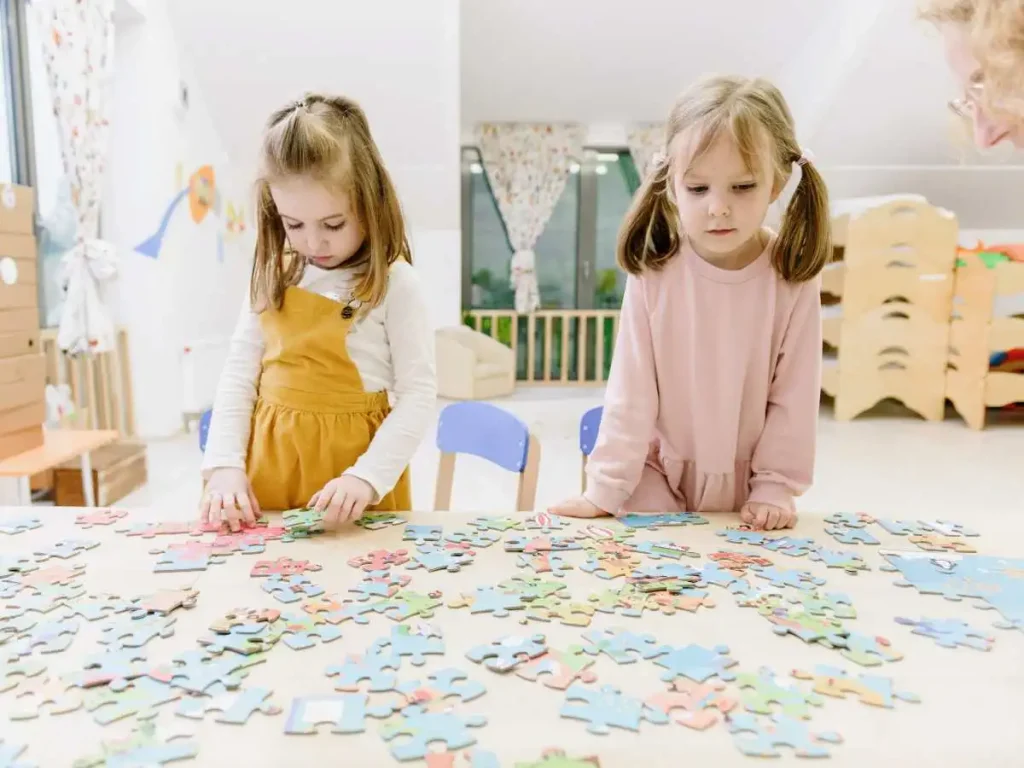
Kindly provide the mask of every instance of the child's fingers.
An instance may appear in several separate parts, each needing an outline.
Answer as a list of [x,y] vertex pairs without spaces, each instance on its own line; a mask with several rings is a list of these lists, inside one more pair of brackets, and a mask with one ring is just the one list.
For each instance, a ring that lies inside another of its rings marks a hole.
[[246,525],[252,526],[255,525],[255,518],[251,504],[250,496],[247,492],[246,494],[237,494],[236,499],[241,512],[241,516]]
[[200,521],[204,526],[210,522],[211,502],[211,498],[209,493],[203,495],[203,498],[200,507]]
[[213,492],[209,495],[210,509],[209,518],[211,522],[221,521],[222,517],[222,495],[218,492]]
[[780,522],[780,516],[781,510],[773,505],[767,508],[766,528],[773,530],[781,527]]
[[355,505],[357,501],[355,494],[350,493],[346,493],[341,505],[338,517],[339,523],[347,522],[351,516]]
[[255,494],[250,485],[247,489],[247,494],[249,498],[251,508],[255,519],[257,520],[262,517],[262,511],[257,498],[256,498]]
[[324,513],[324,520],[325,524],[329,523],[329,527],[335,528],[339,522],[342,513],[343,505],[347,496],[346,492],[342,488],[337,488],[331,496]]

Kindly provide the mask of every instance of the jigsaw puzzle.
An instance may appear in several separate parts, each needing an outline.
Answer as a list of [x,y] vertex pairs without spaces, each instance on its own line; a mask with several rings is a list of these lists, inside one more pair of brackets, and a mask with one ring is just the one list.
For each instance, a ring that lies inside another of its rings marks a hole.
[[285,734],[313,734],[317,732],[317,726],[323,724],[332,724],[331,733],[348,734],[361,733],[365,731],[367,717],[384,718],[388,717],[394,712],[391,707],[379,704],[368,707],[368,695],[360,693],[349,693],[338,695],[308,696],[294,698],[284,729]]
[[342,632],[338,627],[327,622],[323,617],[306,612],[296,613],[282,613],[279,625],[273,628],[281,633],[281,642],[293,650],[303,650],[315,646],[314,637],[319,639],[324,644],[332,642],[342,637]]
[[516,675],[533,683],[543,676],[543,682],[546,687],[558,690],[564,690],[577,681],[590,684],[596,681],[598,675],[590,668],[597,661],[586,653],[581,646],[570,646],[566,651],[550,648],[542,655],[516,668]]
[[349,566],[366,571],[380,571],[395,566],[404,564],[409,561],[409,552],[405,549],[391,551],[384,549],[377,549],[364,554],[350,558],[347,562]]
[[417,547],[417,552],[413,556],[414,562],[407,564],[406,569],[416,569],[420,568],[430,572],[445,570],[451,573],[457,573],[464,567],[474,563],[475,550],[453,549],[426,544]]
[[129,737],[105,740],[98,754],[80,758],[74,762],[72,768],[99,768],[104,765],[110,768],[133,768],[137,766],[155,766],[196,757],[199,750],[197,741],[183,741],[192,738],[192,733],[174,732],[158,732],[155,723],[148,721],[142,721]]
[[721,720],[721,716],[732,711],[739,704],[736,700],[724,694],[726,686],[716,681],[702,684],[685,679],[676,679],[673,684],[673,690],[652,695],[645,700],[644,705],[663,712],[677,723],[693,730],[703,731],[717,724]]
[[177,619],[172,616],[162,616],[154,614],[138,619],[129,619],[124,622],[112,624],[104,628],[98,642],[110,645],[117,649],[142,647],[157,637],[168,638],[174,634],[174,625]]
[[468,524],[480,531],[493,531],[504,532],[510,530],[523,530],[523,524],[521,520],[514,517],[506,516],[482,516],[470,521]]
[[418,667],[426,662],[426,655],[445,655],[445,646],[443,640],[443,634],[439,626],[418,620],[406,624],[399,624],[393,627],[389,638],[378,639],[372,646],[374,653],[385,647],[390,647],[390,653],[402,657],[410,657],[411,662]]
[[649,514],[634,514],[619,516],[618,521],[627,527],[636,529],[641,528],[649,530],[657,530],[663,527],[672,527],[690,525],[704,525],[709,523],[708,519],[698,514],[686,512],[685,513]]
[[87,529],[97,526],[108,526],[127,517],[127,511],[121,510],[106,509],[76,516],[75,524],[83,529]]
[[251,577],[260,578],[270,576],[286,576],[299,575],[309,572],[321,571],[322,566],[306,560],[293,560],[287,557],[281,557],[274,560],[262,560],[255,563],[250,572]]
[[446,711],[451,705],[450,698],[456,697],[463,703],[473,700],[484,694],[487,690],[481,683],[469,679],[467,674],[457,668],[444,668],[429,675],[427,684],[417,680],[401,684],[395,689],[401,696],[400,706],[418,705],[426,712]]
[[31,678],[37,677],[46,671],[46,665],[39,661],[29,659],[13,663],[0,664],[0,693],[4,693],[15,689],[21,684]]
[[30,515],[16,518],[8,518],[0,522],[0,533],[8,535],[17,535],[27,531],[40,528],[42,524],[39,518],[35,516]]
[[839,568],[852,575],[856,575],[860,571],[871,570],[862,558],[853,552],[820,548],[809,554],[809,559],[818,562],[822,562],[829,568]]
[[397,682],[394,672],[400,668],[400,657],[392,652],[385,653],[376,647],[372,647],[367,653],[359,655],[347,655],[343,664],[328,666],[324,673],[330,677],[336,677],[335,690],[349,692],[358,692],[360,681],[369,680],[369,692],[378,692],[392,690]]
[[912,633],[933,639],[938,645],[948,648],[955,648],[960,645],[982,651],[990,651],[996,639],[970,626],[967,622],[956,619],[947,619],[925,618],[918,620],[902,617],[896,617],[896,622],[902,625],[914,627]]
[[323,594],[325,590],[311,581],[307,576],[301,574],[288,576],[270,576],[261,583],[263,591],[268,593],[281,603],[291,603],[300,601],[305,597],[316,597]]
[[[736,676],[735,684],[741,691],[741,699],[747,711],[765,715],[778,711],[789,717],[806,720],[812,717],[812,707],[821,707],[824,703],[820,696],[803,692],[798,686],[782,686],[770,668],[763,667],[756,673],[741,673]],[[777,709],[772,706],[777,704]]]
[[583,635],[587,644],[582,649],[590,655],[606,654],[617,664],[633,663],[639,659],[653,659],[671,650],[670,646],[658,644],[656,639],[650,634],[638,635],[617,626],[604,630],[591,630]]
[[383,529],[392,526],[401,525],[405,523],[405,519],[401,516],[395,513],[387,512],[372,512],[364,514],[355,524],[363,529],[374,531]]
[[824,529],[826,533],[833,537],[837,541],[846,545],[862,544],[869,545],[879,545],[880,541],[861,527],[851,527],[847,525],[826,525]]
[[81,671],[62,676],[61,680],[66,685],[84,688],[90,688],[102,685],[110,685],[117,689],[123,688],[129,680],[148,674],[150,667],[146,664],[147,658],[143,652],[132,649],[126,649],[91,655],[85,659]]
[[19,744],[0,739],[0,765],[4,768],[36,768],[34,764],[23,762],[19,762],[18,759],[27,749],[27,745]]
[[521,568],[528,567],[538,574],[548,574],[558,577],[564,577],[565,571],[573,569],[572,564],[563,559],[560,554],[550,551],[518,554],[516,565]]
[[83,705],[81,692],[76,688],[69,689],[67,685],[58,678],[40,676],[26,680],[17,688],[13,704],[8,713],[9,718],[14,721],[37,718],[45,709],[50,715],[64,714],[77,710]]
[[159,714],[158,706],[178,700],[184,695],[181,690],[148,677],[140,677],[130,682],[127,687],[117,690],[107,687],[98,687],[86,690],[84,696],[86,710],[93,713],[93,719],[100,725],[106,725],[127,717],[134,716],[141,720],[152,719]]
[[545,635],[541,634],[536,634],[529,637],[518,635],[507,635],[499,638],[492,643],[473,647],[466,654],[467,658],[477,663],[485,662],[488,669],[497,672],[506,672],[529,660],[540,656],[546,652]]
[[131,611],[130,615],[133,619],[140,620],[152,615],[166,616],[179,608],[191,609],[196,605],[199,594],[199,590],[188,588],[182,589],[162,589],[151,595],[133,599],[124,609]]
[[923,535],[912,535],[908,537],[908,541],[914,544],[919,548],[926,551],[938,552],[949,551],[970,554],[977,553],[977,550],[962,539],[942,536],[934,533]]
[[409,737],[400,743],[392,743],[390,750],[393,757],[400,761],[424,759],[432,742],[443,742],[448,752],[464,749],[476,743],[476,737],[467,729],[485,726],[488,720],[481,715],[461,716],[452,712],[428,712],[415,705],[411,705],[402,710],[400,721],[385,723],[380,729],[380,735],[386,741],[393,742],[399,736]]
[[[838,733],[830,732],[812,733],[804,723],[781,714],[772,715],[771,723],[744,712],[727,715],[728,728],[738,749],[747,756],[766,757],[781,757],[778,747],[786,746],[793,749],[796,756],[806,758],[825,758],[831,755],[825,744],[842,744],[842,738]],[[741,734],[754,734],[752,739]]]
[[[642,720],[654,724],[667,724],[669,720],[668,715],[662,710],[646,705],[642,701],[624,696],[615,686],[602,686],[600,690],[591,689],[579,684],[573,684],[566,692],[566,699],[560,711],[561,717],[588,721],[587,731],[595,735],[608,735],[612,727],[638,731]],[[572,704],[575,700],[584,704]]]
[[910,703],[920,703],[920,697],[912,693],[896,691],[892,679],[875,676],[859,675],[854,679],[843,669],[826,665],[817,665],[813,673],[796,669],[791,673],[796,679],[814,681],[813,692],[837,698],[844,698],[847,693],[856,694],[862,703],[873,706],[893,708],[896,699]]
[[732,681],[736,675],[729,669],[738,663],[728,656],[729,646],[720,645],[710,649],[694,644],[683,647],[669,647],[668,652],[654,659],[654,663],[666,669],[660,678],[666,682],[672,682],[681,676],[698,683],[703,683],[716,676],[725,681]]
[[500,541],[502,537],[500,533],[489,532],[485,530],[478,531],[456,531],[446,534],[444,538],[446,542],[457,544],[465,544],[477,548],[487,548]]
[[245,724],[251,716],[257,712],[270,716],[281,715],[282,709],[269,701],[273,692],[264,688],[253,688],[229,692],[221,685],[219,690],[207,696],[187,698],[180,703],[176,711],[177,715],[193,719],[201,719],[210,712],[220,712],[213,720],[218,723],[239,724]]
[[566,518],[553,514],[542,512],[530,516],[525,522],[525,528],[532,530],[540,530],[546,532],[563,529],[570,526],[570,521]]
[[428,542],[437,542],[441,540],[442,530],[442,526],[407,524],[403,531],[403,540],[413,541],[418,545],[422,545]]
[[266,654],[239,655],[231,654],[215,656],[200,650],[191,650],[174,657],[171,663],[151,669],[147,672],[148,677],[155,681],[181,689],[191,694],[204,694],[219,686],[229,689],[237,689],[249,673],[249,668],[266,662]]
[[594,756],[570,758],[564,749],[550,748],[543,751],[540,760],[531,762],[518,762],[514,764],[514,768],[600,768],[600,763],[598,757]]

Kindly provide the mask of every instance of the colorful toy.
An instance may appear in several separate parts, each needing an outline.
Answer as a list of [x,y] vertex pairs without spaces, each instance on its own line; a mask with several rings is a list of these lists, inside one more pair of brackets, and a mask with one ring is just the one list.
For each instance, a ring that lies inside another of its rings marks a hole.
[[667,653],[655,659],[654,663],[666,669],[660,678],[666,682],[673,682],[679,677],[684,677],[698,683],[703,683],[716,676],[725,681],[735,680],[735,674],[728,670],[738,663],[728,656],[729,646],[720,645],[710,649],[694,644],[683,647],[669,647]]
[[366,717],[386,718],[393,713],[393,707],[377,704],[368,707],[368,695],[361,693],[348,693],[339,695],[311,696],[294,698],[284,729],[285,734],[312,734],[317,732],[317,726],[323,724],[332,724],[331,732],[338,734],[364,733]]
[[367,653],[360,655],[347,655],[343,664],[330,666],[324,671],[328,677],[337,677],[334,688],[339,691],[354,692],[359,690],[359,683],[364,680],[369,680],[369,692],[378,692],[392,690],[396,682],[394,671],[400,669],[400,658],[392,652],[385,654],[375,645]]
[[542,655],[516,668],[516,675],[533,683],[543,675],[544,686],[563,691],[577,680],[586,683],[594,683],[598,677],[589,667],[595,663],[595,659],[591,658],[581,646],[570,646],[566,651],[550,648]]
[[380,735],[386,741],[391,741],[400,736],[410,737],[402,743],[391,744],[391,756],[400,761],[425,759],[430,744],[434,742],[443,742],[448,752],[464,749],[476,743],[476,739],[468,729],[482,726],[487,723],[487,718],[479,715],[465,717],[449,712],[428,712],[413,704],[402,710],[402,721],[395,723],[387,723],[380,728]]
[[[641,719],[654,724],[668,724],[668,717],[664,711],[645,705],[642,701],[623,696],[617,687],[604,685],[599,691],[587,688],[579,684],[573,684],[566,692],[566,700],[560,712],[561,717],[583,720],[589,723],[587,730],[593,735],[609,735],[611,726],[638,732]],[[585,704],[572,704],[573,701],[581,701]]]
[[646,706],[662,711],[680,725],[696,730],[705,730],[718,723],[723,715],[733,710],[737,704],[736,700],[723,694],[726,685],[716,682],[701,684],[685,679],[676,679],[673,683],[673,690],[652,695],[644,702]]
[[671,646],[658,645],[656,639],[650,634],[638,635],[619,627],[614,627],[606,630],[592,630],[582,635],[588,644],[582,647],[585,652],[591,655],[605,654],[618,664],[633,663],[639,659],[649,660],[671,651]]
[[771,668],[761,667],[758,673],[740,673],[735,678],[736,685],[741,689],[741,695],[744,706],[750,712],[767,715],[775,711],[771,705],[776,704],[785,716],[806,720],[811,718],[811,707],[822,707],[823,701],[819,695],[804,693],[798,686],[784,686],[779,683]]
[[[778,714],[771,716],[771,723],[746,713],[728,714],[727,721],[729,730],[734,736],[734,742],[739,750],[747,756],[768,757],[777,757],[782,756],[777,747],[784,746],[794,749],[796,757],[817,758],[829,757],[830,753],[823,743],[838,744],[842,742],[842,738],[839,734],[832,732],[811,733],[802,721]],[[739,735],[746,733],[754,734],[754,738],[743,738]]]
[[896,617],[896,622],[903,625],[915,627],[911,633],[932,638],[940,646],[948,648],[955,648],[959,646],[965,646],[981,651],[990,651],[996,639],[972,627],[966,622],[956,619],[941,619],[923,618],[919,620],[915,620],[903,617]]
[[271,576],[261,583],[262,589],[273,596],[278,601],[284,603],[298,602],[305,597],[316,597],[324,593],[324,589],[313,583],[306,575],[293,575],[289,576]]
[[492,643],[473,647],[466,654],[467,658],[477,663],[485,662],[488,669],[497,672],[506,672],[529,660],[540,656],[546,652],[545,635],[541,634],[536,634],[529,637],[517,635],[508,635],[500,637]]
[[218,690],[206,697],[185,699],[181,703],[175,713],[180,716],[195,719],[201,719],[210,712],[221,712],[214,720],[219,723],[244,724],[256,711],[268,716],[281,715],[282,709],[272,704],[269,700],[273,692],[264,688],[252,688],[234,692],[229,692],[221,685]]
[[896,691],[890,678],[862,675],[858,675],[856,679],[848,675],[846,671],[840,668],[824,665],[816,665],[814,673],[794,669],[792,676],[798,679],[814,681],[814,692],[836,698],[844,698],[847,693],[853,693],[859,696],[861,702],[868,705],[892,708],[896,699],[911,703],[919,703],[921,698],[914,694]]

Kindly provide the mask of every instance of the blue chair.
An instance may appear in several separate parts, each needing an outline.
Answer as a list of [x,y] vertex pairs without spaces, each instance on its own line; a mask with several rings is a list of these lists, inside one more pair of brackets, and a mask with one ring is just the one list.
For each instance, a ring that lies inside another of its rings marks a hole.
[[436,444],[441,453],[436,482],[434,510],[450,510],[456,458],[458,454],[475,455],[519,475],[516,507],[518,511],[534,511],[540,460],[540,442],[530,432],[526,424],[507,411],[484,402],[468,401],[448,405],[441,411],[436,436]]
[[585,412],[581,418],[579,432],[579,445],[582,456],[582,488],[586,488],[586,468],[587,460],[596,445],[603,412],[603,406],[597,406]]
[[206,446],[212,417],[212,409],[208,409],[202,413],[200,417],[198,431],[199,445],[201,453],[205,453]]

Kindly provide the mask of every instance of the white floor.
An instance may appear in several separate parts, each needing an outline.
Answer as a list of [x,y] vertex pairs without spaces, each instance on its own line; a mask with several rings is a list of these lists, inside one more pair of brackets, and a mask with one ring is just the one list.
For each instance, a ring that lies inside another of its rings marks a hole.
[[[1024,515],[1024,423],[1019,419],[998,421],[980,433],[970,430],[952,414],[942,423],[927,423],[898,408],[883,408],[848,424],[833,421],[829,407],[823,406],[819,429],[818,456],[815,485],[800,501],[801,509],[824,511],[862,511],[890,518],[945,518],[968,522],[975,508],[1008,515]],[[580,456],[578,448],[578,419],[586,409],[601,402],[600,389],[522,388],[512,397],[496,402],[526,421],[542,443],[542,459],[537,504],[538,509],[580,491]],[[195,434],[149,444],[149,484],[117,504],[127,508],[149,507],[166,520],[193,516],[200,494],[199,466],[200,456]],[[473,457],[461,457],[457,466],[453,508],[491,514],[508,511],[514,499],[515,477]],[[432,507],[437,454],[430,435],[412,461],[414,505],[420,510]]]

